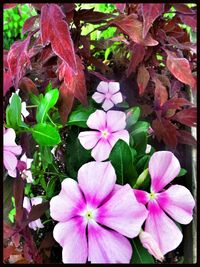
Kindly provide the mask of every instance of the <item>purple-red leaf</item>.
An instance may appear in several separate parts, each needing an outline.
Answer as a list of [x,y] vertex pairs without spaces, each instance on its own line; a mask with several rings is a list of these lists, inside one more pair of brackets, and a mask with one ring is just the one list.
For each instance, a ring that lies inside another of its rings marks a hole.
[[49,202],[43,202],[43,203],[36,205],[32,206],[31,210],[28,216],[28,218],[29,222],[39,219],[49,207]]
[[28,48],[30,40],[30,36],[27,37],[27,38],[22,41],[18,41],[14,43],[11,47],[9,52],[7,56],[8,65],[12,75],[13,84],[14,84],[16,90],[18,87],[18,86],[20,79],[24,76],[26,68],[29,66],[30,66],[30,60],[28,56]]
[[148,70],[146,69],[144,65],[141,65],[138,70],[137,78],[137,82],[139,89],[139,93],[141,96],[144,92],[149,81],[150,77]]
[[150,28],[157,17],[161,15],[164,11],[164,4],[159,4],[155,3],[149,4],[144,3],[143,5],[142,3],[142,7],[143,23],[143,38],[145,38]]
[[8,4],[4,4],[3,7],[4,9],[8,9],[13,8],[18,4],[16,3],[12,3]]
[[196,32],[197,30],[197,20],[196,15],[185,15],[183,14],[179,16],[184,24],[188,25],[189,26],[193,29],[192,30]]
[[192,74],[189,62],[186,58],[181,58],[177,57],[174,53],[168,50],[165,50],[167,54],[167,59],[166,63],[168,68],[173,75],[180,81],[190,86],[191,86],[192,90],[196,88],[196,80]]
[[158,42],[154,39],[151,37],[150,33],[147,34],[145,38],[143,38],[142,33],[143,25],[141,21],[137,20],[136,16],[135,14],[131,14],[128,16],[122,15],[115,19],[109,22],[112,24],[116,25],[119,29],[130,37],[133,42],[146,46],[154,46],[158,45]]
[[8,70],[9,71],[3,70],[3,83],[4,89],[3,87],[4,95],[8,92],[8,91],[11,86],[13,86],[12,77],[11,72]]
[[124,13],[125,7],[126,7],[126,3],[118,3],[116,4],[115,4],[117,9],[121,12],[119,13]]
[[180,143],[190,145],[195,146],[197,145],[197,141],[196,140],[192,135],[190,132],[183,130],[179,130],[178,132],[177,130],[178,142]]
[[74,48],[72,40],[70,34],[69,30],[68,25],[63,19],[66,17],[59,6],[55,4],[46,4],[42,6],[41,13],[41,19],[40,23],[41,27],[41,36],[42,44],[47,45],[50,41],[52,48],[52,49],[56,55],[60,57],[73,71],[75,73],[77,73],[77,64],[76,62]]
[[177,130],[176,126],[172,124],[169,120],[162,118],[160,119],[162,120],[156,119],[152,122],[152,127],[156,135],[159,142],[162,140],[164,141],[166,145],[172,148],[175,148],[177,144]]
[[193,107],[195,108],[185,109],[176,113],[176,115],[172,118],[175,120],[181,123],[182,124],[183,124],[190,127],[195,127],[197,122],[197,108]]
[[132,49],[132,57],[129,64],[127,72],[127,76],[129,76],[131,73],[136,71],[136,68],[138,65],[144,58],[145,53],[145,49],[143,45],[138,44],[134,44],[133,48]]
[[37,18],[38,18],[38,16],[34,16],[29,18],[24,22],[24,24],[22,30],[22,34],[26,34],[24,33],[31,31]]
[[168,97],[168,93],[166,88],[162,82],[161,82],[159,78],[155,77],[154,76],[153,80],[155,84],[155,88],[154,99],[156,103],[160,106],[164,106],[162,105],[167,101]]

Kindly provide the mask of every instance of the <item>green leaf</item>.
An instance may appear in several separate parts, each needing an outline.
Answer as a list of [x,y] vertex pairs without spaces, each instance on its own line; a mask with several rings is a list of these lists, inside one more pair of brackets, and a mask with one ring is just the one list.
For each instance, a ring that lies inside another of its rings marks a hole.
[[40,146],[40,150],[41,156],[42,166],[44,170],[48,167],[48,165],[52,163],[53,159],[53,156],[51,152],[51,148],[46,146]]
[[182,167],[177,177],[184,176],[187,172],[187,170],[183,168]]
[[140,238],[134,238],[132,241],[133,246],[133,250],[134,252],[131,261],[131,263],[144,264],[150,264],[155,263],[154,259],[150,253],[143,247],[139,239]]
[[70,113],[69,119],[68,120],[67,125],[74,125],[85,128],[89,128],[88,127],[86,123],[88,119],[88,118],[95,110],[95,109],[91,107],[90,108],[82,107],[82,106],[80,107],[76,110]]
[[59,96],[59,92],[58,89],[53,89],[45,94],[45,95],[41,101],[37,109],[36,115],[36,119],[38,123],[43,122],[45,121],[49,110],[55,105],[57,101]]
[[38,144],[46,146],[53,146],[58,144],[62,141],[61,140],[59,133],[56,128],[55,128],[49,124],[45,123],[38,123],[40,124],[36,124],[34,127],[30,129],[32,133],[33,137]]
[[135,124],[138,120],[140,115],[140,108],[138,107],[134,107],[130,109],[129,109],[127,113],[127,118],[126,120],[127,128],[129,128]]
[[134,160],[133,155],[134,155],[129,146],[126,142],[122,140],[118,140],[117,142],[112,149],[109,158],[110,159],[112,164],[115,169],[117,177],[117,183],[123,185],[127,183],[131,185],[135,184],[135,182],[138,176],[134,166],[133,164]]
[[6,122],[9,128],[10,127],[16,129],[18,129],[21,123],[22,123],[21,116],[21,101],[20,97],[16,94],[15,94],[12,96],[11,103],[7,108],[6,111]]
[[137,188],[141,187],[144,183],[148,176],[148,168],[146,168],[139,176],[136,181],[135,186],[134,184],[133,188]]
[[54,177],[53,176],[49,182],[48,182],[46,190],[46,194],[47,198],[51,199],[54,195],[55,191],[54,193],[56,184],[56,178]]
[[50,91],[53,90],[52,84],[51,80],[45,89],[45,94]]
[[149,123],[144,121],[139,121],[131,127],[132,130],[130,134],[132,138],[134,141],[134,146],[132,146],[136,149],[138,156],[144,154],[145,154],[146,147],[147,143],[147,132],[149,127]]
[[148,166],[148,164],[150,159],[150,155],[145,155],[143,156],[138,160],[136,164],[136,168],[139,174],[140,173]]
[[91,153],[89,150],[85,150],[81,144],[80,143],[78,138],[79,130],[76,128],[78,127],[75,127],[71,129],[69,136],[68,136],[66,141],[67,145],[67,148],[65,152],[66,165],[67,169],[67,174],[71,177],[75,179],[77,177],[77,173],[80,167],[84,164],[90,161],[91,157]]

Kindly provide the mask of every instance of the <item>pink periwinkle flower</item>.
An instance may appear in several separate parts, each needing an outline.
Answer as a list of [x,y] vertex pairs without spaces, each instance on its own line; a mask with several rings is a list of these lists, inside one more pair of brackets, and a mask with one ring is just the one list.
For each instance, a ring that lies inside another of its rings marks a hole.
[[112,148],[119,139],[125,140],[124,141],[129,144],[129,134],[127,130],[125,130],[126,124],[126,116],[124,112],[118,111],[114,111],[112,110],[107,112],[107,113],[101,110],[97,110],[90,115],[87,121],[88,127],[96,131],[84,131],[79,134],[78,138],[83,147],[88,150],[92,149],[91,156],[97,161],[103,161],[107,159],[112,149]]
[[33,183],[33,179],[31,170],[30,170],[33,159],[29,158],[28,159],[25,153],[24,153],[20,159],[21,162],[24,163],[25,163],[25,167],[23,171],[22,169],[21,176],[23,180],[24,178],[27,182],[28,183]]
[[8,172],[9,176],[14,177],[18,176],[17,175],[16,167],[17,167],[18,160],[16,156],[20,155],[22,151],[22,150],[21,146],[17,145],[15,141],[16,136],[15,132],[12,128],[6,129],[4,127],[4,133],[3,140],[4,138],[3,145],[3,160],[5,168],[9,171]]
[[[193,209],[195,205],[194,199],[189,190],[185,187],[181,185],[171,185],[168,189],[164,190],[164,187],[170,183],[180,172],[180,164],[178,160],[174,155],[174,154],[168,151],[160,151],[153,154],[149,162],[149,171],[151,178],[151,184],[150,193],[140,190],[134,190],[137,200],[147,206],[149,213],[145,223],[145,231],[152,235],[152,237],[156,240],[163,255],[170,251],[174,250],[181,243],[183,236],[177,225],[174,223],[172,219],[182,224],[189,224],[192,220]],[[171,217],[170,219],[167,214]]]
[[[30,199],[29,198],[25,196],[23,202],[23,207],[28,211],[26,212],[30,213],[32,206],[37,205],[42,203],[42,198],[40,197],[34,197]],[[41,221],[42,220],[39,219],[32,221],[28,224],[31,229],[36,230],[39,228],[44,228],[44,226]]]
[[133,238],[139,234],[142,225],[147,216],[147,211],[144,205],[137,202],[132,189],[128,184],[121,187],[116,185],[116,176],[115,171],[110,162],[90,162],[83,165],[78,172],[78,182],[70,178],[65,179],[62,183],[61,193],[50,200],[50,215],[54,220],[59,221],[53,231],[53,235],[56,241],[63,247],[62,256],[63,263],[84,263],[88,260],[92,263],[129,263],[132,255],[132,248],[130,243],[126,237]]
[[124,100],[120,91],[120,87],[118,82],[107,82],[101,81],[97,87],[97,92],[95,92],[92,96],[92,97],[97,103],[101,103],[103,102],[102,108],[106,111],[110,109],[115,105],[122,102]]
[[145,231],[141,230],[140,235],[139,233],[139,238],[144,248],[145,247],[148,251],[151,255],[152,255],[158,260],[162,262],[164,259],[164,257],[161,251],[160,250],[158,243],[156,241],[152,236],[152,235]]

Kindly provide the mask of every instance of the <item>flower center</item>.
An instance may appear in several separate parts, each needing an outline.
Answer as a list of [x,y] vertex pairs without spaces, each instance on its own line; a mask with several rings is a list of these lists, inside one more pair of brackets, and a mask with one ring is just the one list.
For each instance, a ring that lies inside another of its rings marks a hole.
[[102,137],[106,139],[107,139],[110,133],[109,133],[107,129],[103,130],[101,132],[101,137]]
[[156,194],[153,192],[152,191],[149,195],[151,201],[152,200],[156,198]]
[[95,210],[92,208],[88,206],[86,206],[86,209],[79,215],[83,216],[83,217],[87,223],[88,222],[91,220],[94,220],[95,218],[96,210]]
[[105,94],[105,97],[108,99],[110,99],[111,95],[112,96],[109,92]]

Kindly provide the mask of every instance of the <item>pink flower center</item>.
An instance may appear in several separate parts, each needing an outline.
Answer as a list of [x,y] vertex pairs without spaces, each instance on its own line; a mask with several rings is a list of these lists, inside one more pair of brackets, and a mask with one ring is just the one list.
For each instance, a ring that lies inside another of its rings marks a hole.
[[84,210],[80,215],[84,218],[87,223],[91,220],[95,220],[96,216],[96,212],[98,211],[92,208],[87,205]]
[[106,129],[102,130],[101,131],[101,136],[102,138],[107,139],[108,138],[110,134],[108,130]]
[[105,96],[108,100],[109,99],[111,98],[112,94],[108,92],[105,94]]
[[152,200],[156,199],[157,195],[156,193],[152,192],[148,194],[150,195],[149,196],[150,200]]

